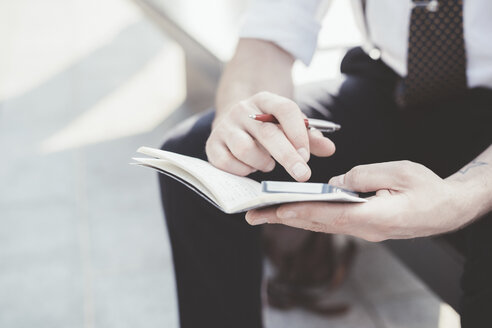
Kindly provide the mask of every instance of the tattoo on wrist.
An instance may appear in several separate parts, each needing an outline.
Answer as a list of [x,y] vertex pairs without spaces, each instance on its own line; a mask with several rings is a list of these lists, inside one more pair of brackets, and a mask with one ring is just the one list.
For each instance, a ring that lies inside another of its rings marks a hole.
[[489,165],[487,164],[489,163],[480,161],[474,160],[460,170],[458,171],[462,174],[465,174],[470,170],[476,167],[482,166],[485,165]]

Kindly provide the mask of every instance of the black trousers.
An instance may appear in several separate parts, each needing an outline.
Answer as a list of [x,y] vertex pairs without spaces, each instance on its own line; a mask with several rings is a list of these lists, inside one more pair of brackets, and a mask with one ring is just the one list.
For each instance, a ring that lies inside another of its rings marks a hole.
[[[421,163],[443,178],[454,173],[488,147],[492,140],[492,90],[472,89],[464,96],[436,106],[406,110],[399,110],[392,99],[397,75],[380,61],[372,61],[360,48],[348,52],[342,63],[343,81],[315,86],[302,91],[298,101],[303,111],[310,117],[326,118],[341,124],[343,129],[330,136],[337,146],[337,152],[330,158],[312,158],[309,163],[313,172],[311,180],[325,182],[332,176],[344,173],[356,165],[393,160],[405,159]],[[249,226],[245,221],[243,214],[227,215],[214,208],[180,183],[161,175],[160,180],[163,206],[172,247],[177,286],[181,327],[261,327],[261,287],[262,263],[259,239],[261,228]],[[467,259],[463,281],[464,292],[462,320],[465,327],[492,326],[492,319],[486,321],[492,306],[492,217],[481,220],[467,229]],[[209,135],[214,113],[210,112],[185,122],[175,130],[163,145],[163,149],[205,159],[205,143]],[[279,164],[272,173],[254,173],[251,177],[258,180],[267,179],[291,180]]]

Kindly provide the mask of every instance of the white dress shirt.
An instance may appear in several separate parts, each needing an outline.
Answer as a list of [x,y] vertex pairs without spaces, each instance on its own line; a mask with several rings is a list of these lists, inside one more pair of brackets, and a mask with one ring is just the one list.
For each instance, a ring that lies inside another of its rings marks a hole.
[[[246,14],[239,36],[246,38],[254,38],[272,41],[303,62],[309,64],[316,49],[318,35],[323,17],[332,0],[255,0]],[[379,49],[383,61],[401,76],[405,76],[407,69],[406,64],[407,58],[408,37],[412,0],[366,0],[366,25],[362,12],[360,0],[352,0],[355,16],[365,38],[363,49],[368,52],[374,48]],[[492,88],[492,0],[464,0],[463,17],[465,43],[467,58],[467,78],[469,87],[483,87]]]

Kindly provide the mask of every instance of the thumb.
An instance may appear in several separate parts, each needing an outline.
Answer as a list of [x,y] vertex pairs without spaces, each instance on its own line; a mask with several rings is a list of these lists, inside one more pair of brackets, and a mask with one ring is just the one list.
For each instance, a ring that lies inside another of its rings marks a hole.
[[399,164],[401,162],[386,162],[384,163],[380,163],[356,166],[345,174],[331,178],[329,184],[339,187],[359,192],[371,192],[383,189],[399,189],[400,181],[400,172],[402,168]]

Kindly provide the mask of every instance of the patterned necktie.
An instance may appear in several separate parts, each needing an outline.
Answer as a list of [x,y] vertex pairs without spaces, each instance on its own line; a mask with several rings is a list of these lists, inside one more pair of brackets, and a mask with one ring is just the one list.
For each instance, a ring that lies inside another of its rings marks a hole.
[[463,94],[467,87],[466,72],[466,56],[464,44],[463,25],[463,0],[444,0],[418,1],[414,0],[410,23],[407,65],[407,76],[398,83],[396,90],[396,101],[399,106],[405,108],[430,105],[439,101],[450,99]]

